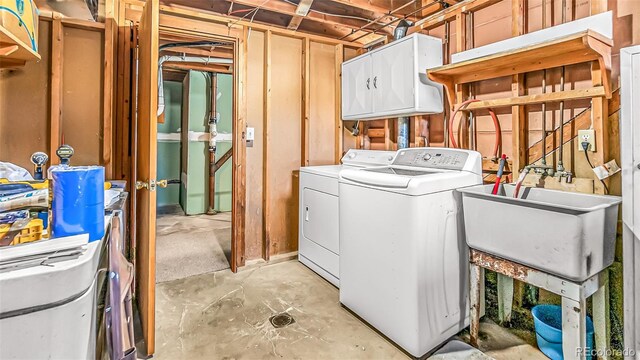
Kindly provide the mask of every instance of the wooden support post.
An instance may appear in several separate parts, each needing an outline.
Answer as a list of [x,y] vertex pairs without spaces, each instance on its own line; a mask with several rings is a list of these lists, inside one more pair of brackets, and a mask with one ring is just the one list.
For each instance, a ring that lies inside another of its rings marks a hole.
[[[609,134],[610,130],[608,118],[608,100],[604,97],[594,97],[592,100],[592,128],[595,130],[596,144],[597,151],[593,154],[592,164],[596,166],[603,164],[607,161],[609,154]],[[608,75],[607,69],[602,69],[599,61],[593,61],[591,66],[592,86],[599,86],[603,84],[603,78]],[[601,194],[605,192],[604,188],[598,180],[594,182],[595,191]],[[604,181],[609,185],[609,178]]]
[[[467,40],[468,36],[467,29],[467,13],[461,11],[456,14],[455,20],[456,24],[456,51],[459,52],[467,50]],[[461,130],[459,134],[459,146],[462,148],[469,148],[469,132],[468,113],[464,112],[460,112],[459,119],[460,117]],[[470,84],[456,84],[456,95],[455,104],[451,104],[451,112],[452,114],[456,104],[460,104],[469,98]]]
[[302,69],[303,67],[302,76],[302,98],[301,102],[302,106],[301,143],[301,166],[309,166],[309,133],[310,123],[309,125],[310,117],[310,40],[305,37],[302,41]]
[[344,48],[342,44],[335,45],[335,122],[335,163],[339,164],[342,157],[343,149],[343,125],[341,113],[341,104],[342,100],[341,91],[341,66],[344,59]]
[[388,120],[384,120],[384,150],[393,150],[393,144],[391,139],[392,133],[392,128],[394,125],[393,120],[387,119]]
[[114,18],[115,14],[115,0],[106,0],[105,5],[104,51],[103,70],[103,96],[102,143],[102,164],[105,168],[105,179],[111,179],[113,174],[113,164],[112,160],[113,138],[114,98],[116,90],[114,87],[114,73],[115,45],[117,38],[117,25]]
[[586,299],[582,298],[578,300],[566,297],[562,297],[562,343],[564,359],[586,359]]
[[[525,106],[512,106],[512,161],[513,177],[517,177],[519,171],[523,169],[527,164],[528,156],[528,124],[526,110]],[[518,36],[525,34],[527,29],[527,0],[514,0],[512,3],[512,36]],[[512,90],[513,96],[522,96],[526,94],[525,78],[525,74],[512,75]]]
[[593,318],[595,333],[595,347],[598,354],[602,354],[599,358],[603,360],[607,360],[610,358],[606,350],[610,348],[611,332],[610,325],[609,280],[609,271],[605,269],[601,278],[601,283],[599,288],[593,295],[592,301],[593,311]]
[[62,114],[63,105],[62,102],[63,97],[62,90],[64,31],[59,13],[56,16],[53,20],[51,34],[51,92],[50,107],[51,111],[50,128],[50,142],[49,151],[50,165],[59,164],[59,158],[55,155],[57,149],[61,144]]
[[234,47],[235,56],[233,77],[234,81],[233,123],[232,130],[233,134],[232,155],[232,181],[233,185],[232,194],[232,257],[230,267],[233,272],[237,272],[238,268],[245,265],[245,237],[246,197],[246,136],[247,114],[247,89],[248,77],[247,73],[248,61],[247,57],[248,49],[249,29],[243,26],[242,33]]
[[470,267],[470,308],[470,342],[473,347],[478,347],[479,331],[479,326],[480,322],[482,297],[481,294],[481,267],[471,262]]
[[498,302],[498,316],[500,323],[508,323],[511,321],[512,313],[513,302],[514,292],[514,280],[507,276],[501,274],[497,274]]
[[272,41],[272,34],[270,30],[266,30],[264,40],[264,77],[263,132],[263,161],[265,165],[263,168],[263,245],[262,257],[267,262],[270,258],[270,227],[269,214],[270,210],[269,185],[269,178],[268,165],[269,150],[269,141],[271,117],[271,65],[272,55],[271,51]]

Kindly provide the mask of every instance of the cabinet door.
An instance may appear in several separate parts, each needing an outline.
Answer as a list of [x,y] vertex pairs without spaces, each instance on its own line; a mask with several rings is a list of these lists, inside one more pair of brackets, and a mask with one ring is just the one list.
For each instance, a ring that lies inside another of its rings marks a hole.
[[372,54],[373,71],[372,74],[372,82],[374,90],[374,112],[384,112],[410,108],[414,107],[414,83],[417,76],[415,73],[413,39],[400,42],[396,45],[383,49]]
[[371,56],[367,55],[354,61],[343,64],[342,71],[342,111],[343,117],[362,115],[367,114],[372,112],[372,99],[371,68]]

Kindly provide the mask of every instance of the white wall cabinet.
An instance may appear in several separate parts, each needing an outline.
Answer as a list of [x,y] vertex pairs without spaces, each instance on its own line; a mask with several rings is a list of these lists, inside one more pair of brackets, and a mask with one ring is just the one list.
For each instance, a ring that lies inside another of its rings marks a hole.
[[439,113],[443,111],[443,95],[442,86],[426,78],[426,69],[442,65],[442,43],[440,39],[416,33],[345,62],[342,65],[342,120],[367,120],[432,113]]

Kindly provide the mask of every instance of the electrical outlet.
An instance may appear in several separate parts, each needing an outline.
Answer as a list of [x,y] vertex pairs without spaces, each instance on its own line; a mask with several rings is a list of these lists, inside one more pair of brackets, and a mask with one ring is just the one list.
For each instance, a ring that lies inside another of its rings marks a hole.
[[584,151],[582,145],[583,142],[588,142],[589,146],[588,151],[593,152],[597,151],[596,150],[595,135],[595,131],[592,129],[589,129],[585,130],[579,130],[578,133],[578,151]]

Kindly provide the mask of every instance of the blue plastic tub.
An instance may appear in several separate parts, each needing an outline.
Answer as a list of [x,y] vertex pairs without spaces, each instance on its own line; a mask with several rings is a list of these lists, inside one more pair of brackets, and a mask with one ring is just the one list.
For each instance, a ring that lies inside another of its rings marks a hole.
[[[540,350],[548,357],[553,360],[564,360],[562,346],[562,310],[561,306],[555,305],[536,305],[532,310],[536,334],[537,343]],[[586,338],[587,354],[590,354],[590,351],[593,347],[594,339],[594,326],[591,318],[587,316],[586,321]],[[593,357],[589,355],[585,358],[589,360]]]

